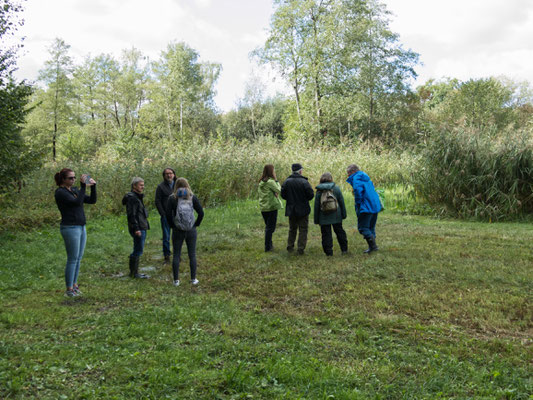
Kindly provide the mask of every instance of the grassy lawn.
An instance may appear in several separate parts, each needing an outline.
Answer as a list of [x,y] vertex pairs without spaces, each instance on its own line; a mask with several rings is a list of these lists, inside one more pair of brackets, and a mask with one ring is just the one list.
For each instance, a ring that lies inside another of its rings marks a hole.
[[89,220],[87,249],[80,274],[82,298],[64,299],[63,269],[66,257],[58,226],[30,232],[3,233],[0,237],[0,398],[309,399],[491,398],[502,399],[533,399],[533,230],[530,224],[511,223],[493,224],[434,219],[383,212],[377,222],[379,252],[370,256],[362,254],[366,244],[355,230],[355,216],[351,205],[345,227],[348,233],[350,254],[342,257],[336,243],[332,259],[322,253],[319,227],[312,226],[305,256],[290,255],[284,250],[289,222],[280,215],[272,253],[263,253],[263,221],[254,201],[242,201],[207,210],[198,238],[198,288],[188,284],[188,258],[184,256],[181,287],[171,286],[171,268],[162,263],[159,222],[154,210],[142,264],[153,277],[149,281],[127,279],[127,257],[132,248],[124,216]]

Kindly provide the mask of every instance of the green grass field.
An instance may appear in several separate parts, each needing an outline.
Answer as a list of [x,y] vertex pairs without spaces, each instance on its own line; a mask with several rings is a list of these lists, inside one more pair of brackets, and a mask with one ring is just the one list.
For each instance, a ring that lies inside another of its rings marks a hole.
[[362,254],[366,244],[355,229],[355,215],[351,205],[344,225],[348,233],[350,254],[342,257],[336,243],[333,258],[326,258],[321,249],[319,227],[312,226],[305,256],[289,255],[285,250],[288,222],[280,215],[272,253],[263,253],[263,221],[254,201],[242,201],[207,210],[198,238],[198,288],[188,285],[188,258],[184,256],[181,287],[171,286],[171,268],[162,263],[159,222],[154,210],[142,264],[153,277],[149,281],[127,279],[127,257],[132,248],[124,216],[88,220],[88,243],[80,274],[81,298],[64,299],[63,269],[66,257],[58,225],[29,232],[5,232],[0,235],[0,398],[203,399],[367,399],[442,398],[533,399],[533,231],[531,224],[466,222],[405,215],[384,211],[378,221],[379,252],[370,256]]

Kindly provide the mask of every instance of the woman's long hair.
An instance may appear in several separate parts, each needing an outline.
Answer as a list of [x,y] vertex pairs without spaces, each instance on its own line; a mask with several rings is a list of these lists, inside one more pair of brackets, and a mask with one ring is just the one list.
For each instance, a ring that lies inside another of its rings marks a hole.
[[57,186],[61,186],[66,178],[68,173],[74,172],[74,171],[68,168],[63,168],[63,169],[55,174],[54,178],[57,185]]
[[181,177],[176,179],[174,186],[173,192],[173,196],[177,198],[179,197],[189,199],[193,196],[193,193],[187,180],[187,179]]
[[277,180],[274,169],[274,166],[271,164],[267,164],[266,166],[265,164],[263,171],[260,181],[266,182],[267,180],[271,178],[275,180]]

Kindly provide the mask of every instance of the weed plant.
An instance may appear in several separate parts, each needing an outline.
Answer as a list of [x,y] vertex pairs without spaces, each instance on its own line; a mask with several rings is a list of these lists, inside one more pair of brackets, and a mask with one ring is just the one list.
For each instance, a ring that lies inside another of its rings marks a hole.
[[451,132],[443,132],[432,138],[422,155],[420,163],[421,167],[413,172],[416,191],[434,207],[444,206],[455,215],[461,217],[475,217],[487,220],[500,220],[513,218],[520,215],[533,213],[533,137],[531,132],[507,132],[502,134],[463,129]]
[[304,174],[313,186],[317,185],[322,174],[327,171],[332,173],[335,181],[340,184],[346,179],[346,167],[353,162],[370,175],[377,187],[383,189],[391,186],[408,185],[410,172],[416,163],[415,158],[407,153],[388,151],[378,151],[369,147],[344,144],[334,147],[298,143],[282,144],[274,139],[263,137],[254,142],[231,140],[193,140],[186,143],[177,141],[162,141],[155,144],[134,140],[126,150],[112,146],[102,148],[96,159],[88,161],[70,161],[59,164],[47,164],[27,178],[21,190],[4,199],[2,205],[6,210],[0,217],[0,229],[19,229],[24,227],[39,226],[58,221],[59,217],[53,196],[56,188],[53,178],[54,174],[64,166],[74,170],[78,176],[86,172],[97,180],[98,200],[97,205],[85,207],[86,213],[91,217],[125,212],[121,202],[124,194],[130,190],[131,179],[136,175],[145,179],[145,203],[148,208],[154,208],[155,189],[162,180],[162,170],[169,166],[175,169],[178,176],[187,177],[193,190],[205,205],[211,206],[223,204],[234,199],[255,198],[259,179],[264,165],[270,163],[275,165],[278,178],[281,182],[291,174],[291,163],[298,162],[304,166]]

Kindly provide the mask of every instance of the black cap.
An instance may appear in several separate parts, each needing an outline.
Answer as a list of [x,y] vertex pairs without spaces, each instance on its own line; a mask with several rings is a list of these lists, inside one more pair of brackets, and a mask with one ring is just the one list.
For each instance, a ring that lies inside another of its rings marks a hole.
[[293,172],[299,171],[299,170],[303,169],[302,165],[298,163],[296,163],[292,164],[292,168],[291,166]]

